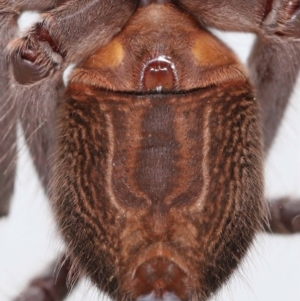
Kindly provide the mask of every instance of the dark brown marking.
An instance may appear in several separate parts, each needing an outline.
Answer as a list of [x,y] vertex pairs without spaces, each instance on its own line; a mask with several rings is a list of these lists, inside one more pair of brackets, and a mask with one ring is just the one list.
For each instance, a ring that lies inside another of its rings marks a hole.
[[155,103],[152,108],[149,108],[143,117],[143,121],[141,126],[142,136],[141,146],[138,152],[135,176],[139,188],[149,196],[153,203],[163,202],[167,195],[170,194],[176,181],[173,176],[179,173],[176,163],[179,156],[178,152],[179,144],[176,140],[174,134],[174,113],[171,107],[165,104]]

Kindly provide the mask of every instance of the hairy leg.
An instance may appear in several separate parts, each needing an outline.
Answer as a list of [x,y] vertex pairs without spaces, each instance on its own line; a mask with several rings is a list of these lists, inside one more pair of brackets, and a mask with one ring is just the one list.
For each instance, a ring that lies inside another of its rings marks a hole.
[[62,70],[71,62],[77,62],[83,59],[90,53],[97,48],[107,43],[122,27],[137,7],[137,0],[106,0],[102,1],[96,0],[91,0],[75,1],[69,0],[67,1],[60,1],[64,3],[42,14],[42,21],[35,25],[23,38],[13,41],[10,46],[10,51],[12,56],[14,75],[17,81],[22,84],[31,84]]
[[299,18],[300,20],[299,0],[172,0],[177,4],[197,19],[203,25],[217,28],[223,30],[253,32],[267,36],[277,35],[280,36],[300,37]]
[[172,0],[177,4],[193,16],[203,25],[217,28],[223,30],[255,32],[259,30],[261,21],[263,18],[265,9],[264,4],[265,0]]
[[[47,187],[48,171],[47,162],[50,146],[53,140],[52,136],[55,125],[56,108],[59,90],[62,85],[62,74],[65,67],[71,62],[80,60],[96,47],[106,43],[121,28],[135,8],[135,1],[108,1],[68,1],[62,6],[54,9],[44,14],[42,22],[34,27],[27,36],[14,42],[10,50],[14,67],[14,72],[21,85],[11,77],[11,85],[15,85],[11,97],[18,106],[18,113],[32,157],[44,186]],[[55,301],[62,300],[65,295],[67,274],[61,274],[60,281],[56,283],[52,271],[48,276],[36,279],[31,283],[26,291],[16,300],[21,301]],[[50,76],[42,80],[38,77],[38,82],[27,85],[22,84],[34,82],[25,73],[35,72],[41,70]],[[54,61],[61,56],[60,64],[55,66]],[[49,70],[39,69],[46,66]],[[58,292],[64,291],[63,296]],[[30,9],[29,5],[23,9]],[[25,74],[25,81],[21,78]],[[64,266],[61,271],[65,271]],[[5,44],[9,41],[10,37]]]
[[281,43],[275,42],[259,37],[256,42],[250,57],[249,64],[251,78],[257,90],[257,96],[261,104],[262,115],[263,133],[265,148],[265,152],[267,153],[271,146],[276,134],[290,97],[298,75],[300,67],[300,42],[286,41]]
[[43,11],[55,7],[57,0],[46,0],[42,1],[38,0],[20,0],[16,1],[6,0],[0,0],[0,54],[1,52],[0,61],[0,216],[8,214],[10,198],[13,192],[15,171],[17,157],[16,150],[16,126],[19,113],[19,99],[15,97],[16,86],[10,82],[9,75],[9,60],[6,54],[6,47],[12,39],[16,38],[18,30],[17,24],[17,20],[20,14],[24,10],[38,10]]
[[265,228],[267,232],[273,233],[286,234],[290,234],[300,232],[300,200],[292,200],[288,198],[282,198],[269,202],[269,207],[270,215],[269,224],[267,224]]
[[15,86],[13,97],[20,106],[20,119],[33,159],[43,183],[47,186],[47,162],[49,147],[52,143],[52,135],[55,122],[56,107],[58,96],[58,91],[62,86],[62,74],[67,65],[71,62],[77,62],[81,60],[97,47],[103,45],[117,33],[133,12],[136,7],[136,0],[122,0],[118,1],[106,0],[65,1],[61,0],[56,4],[63,4],[42,14],[42,21],[34,26],[25,37],[14,41],[9,45],[14,77],[17,81],[11,80]]
[[[10,199],[13,192],[15,172],[16,142],[16,126],[17,116],[16,107],[10,96],[9,91],[8,68],[8,64],[3,55],[1,55],[0,58],[0,217],[8,213]],[[7,44],[12,38],[17,30],[16,20],[17,22],[17,15],[6,7],[6,1],[0,1],[0,53],[3,54],[4,50]]]
[[[67,280],[70,269],[70,262],[64,258],[57,263],[52,265],[48,271],[43,275],[31,281],[26,290],[13,301],[62,301],[66,297],[68,293]],[[58,273],[55,272],[58,268]]]
[[[261,111],[265,152],[267,154],[271,147],[284,114],[296,81],[299,74],[300,64],[300,41],[297,40],[300,30],[300,24],[298,16],[299,12],[299,6],[294,6],[294,11],[282,11],[274,12],[270,11],[271,16],[266,16],[265,23],[275,23],[271,20],[276,14],[282,16],[278,19],[278,24],[271,27],[275,30],[273,35],[259,34],[249,59],[249,66],[251,78],[257,90],[257,96],[261,104]],[[291,200],[287,197],[269,202],[269,225],[266,226],[266,231],[273,233],[289,234],[293,233],[300,232],[300,200]]]
[[257,33],[258,37],[249,61],[250,77],[257,91],[257,95],[262,107],[262,118],[265,146],[265,150],[268,150],[274,138],[281,120],[300,69],[300,4],[299,0],[244,0],[240,1],[232,0],[173,0],[198,19],[200,23],[218,28],[224,30],[244,31]]

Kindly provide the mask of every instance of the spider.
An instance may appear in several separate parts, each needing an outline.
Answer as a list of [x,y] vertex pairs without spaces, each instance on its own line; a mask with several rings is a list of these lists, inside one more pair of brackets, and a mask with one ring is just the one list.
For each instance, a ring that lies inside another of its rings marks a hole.
[[[300,203],[282,198],[271,206],[269,219],[264,194],[262,170],[264,158],[272,144],[299,71],[300,1],[275,0],[227,1],[200,0],[148,1],[125,0],[47,1],[0,1],[1,39],[1,60],[0,173],[0,214],[6,216],[13,191],[16,124],[20,121],[35,165],[47,193],[67,248],[56,276],[52,273],[34,279],[18,300],[62,301],[67,293],[67,278],[75,284],[79,275],[87,275],[99,289],[115,300],[207,300],[225,283],[243,258],[256,233],[263,230],[284,233],[300,232]],[[220,29],[254,32],[258,36],[249,60],[249,74],[230,49],[210,33],[208,26]],[[16,20],[21,10],[42,10],[41,20],[21,38],[16,38]],[[62,72],[74,61],[76,65],[70,76],[67,88],[62,83]]]

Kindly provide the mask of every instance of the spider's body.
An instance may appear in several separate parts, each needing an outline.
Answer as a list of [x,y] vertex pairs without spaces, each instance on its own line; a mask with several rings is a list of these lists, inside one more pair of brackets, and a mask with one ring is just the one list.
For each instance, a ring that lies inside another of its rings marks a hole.
[[[140,3],[141,8],[135,11],[135,1],[103,1],[101,5],[95,1],[53,3],[54,8],[45,13],[43,21],[23,39],[16,40],[9,45],[13,67],[2,64],[16,79],[4,77],[3,84],[18,85],[17,91],[11,89],[7,92],[12,99],[23,97],[24,106],[14,102],[10,105],[16,119],[20,119],[38,171],[49,194],[57,220],[68,247],[66,254],[73,268],[88,275],[99,288],[117,300],[165,299],[184,300],[205,300],[226,281],[245,253],[256,232],[263,227],[265,214],[262,173],[263,155],[262,139],[268,149],[277,128],[268,128],[281,117],[298,70],[298,42],[290,41],[283,43],[284,27],[278,21],[278,29],[273,32],[269,26],[271,12],[276,26],[279,17],[287,19],[297,13],[297,5],[290,7],[283,0],[279,11],[277,1],[253,1],[256,9],[243,24],[230,24],[229,20],[237,21],[244,16],[243,6],[232,15],[222,12],[223,8],[234,9],[234,1],[213,6],[205,1],[174,1],[174,5]],[[234,28],[255,31],[262,37],[253,51],[251,79],[255,86],[254,90],[244,68],[229,49],[202,26],[213,25],[226,29]],[[276,75],[276,71],[284,62],[279,58],[269,61],[279,51],[292,51],[288,59],[297,58],[293,68],[287,69],[289,79]],[[3,152],[10,154],[2,163],[4,167],[9,164],[15,138],[13,121],[6,129],[9,143],[3,144]],[[262,120],[259,111],[259,98],[265,99],[265,92],[278,85],[284,85],[279,94],[273,92],[268,101],[270,108],[277,108],[275,117],[265,109],[266,103],[262,102]],[[61,77],[62,69],[74,60],[81,61],[71,75],[67,89],[62,92]],[[5,191],[1,210],[5,211],[12,187],[13,168],[10,173],[0,176]],[[50,285],[44,280],[31,285],[53,295],[63,291],[64,284]],[[3,25],[13,18],[12,5],[5,3],[0,9],[7,11],[2,20]],[[292,219],[298,210],[296,205],[287,218]],[[85,17],[87,22],[83,27],[78,20]],[[297,225],[292,224],[290,231],[298,231]],[[80,37],[83,41],[79,47],[75,40]],[[289,28],[286,35],[297,34]],[[207,15],[208,9],[219,15]],[[195,18],[183,12],[182,8],[191,13]],[[36,102],[42,94],[45,101]],[[266,129],[262,138],[262,122]],[[27,300],[31,301],[29,288]],[[4,108],[10,104],[4,100]]]

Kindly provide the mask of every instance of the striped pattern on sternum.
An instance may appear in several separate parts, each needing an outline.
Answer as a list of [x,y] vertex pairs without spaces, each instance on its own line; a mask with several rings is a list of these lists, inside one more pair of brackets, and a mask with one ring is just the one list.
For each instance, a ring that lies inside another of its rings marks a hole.
[[[239,87],[213,87],[184,94],[136,95],[112,93],[85,87],[83,93],[76,85],[70,89],[72,97],[65,101],[60,108],[60,120],[57,156],[55,160],[53,177],[56,190],[53,198],[62,229],[74,253],[86,252],[88,258],[101,266],[101,275],[123,277],[132,267],[141,263],[153,254],[156,244],[167,253],[183,258],[191,273],[205,271],[200,278],[207,283],[207,287],[217,285],[208,282],[218,275],[222,275],[218,269],[233,269],[249,245],[262,217],[262,194],[261,139],[257,105],[247,84]],[[93,270],[89,275],[99,275]],[[219,261],[224,255],[227,260]],[[92,276],[95,282],[98,276]]]
[[[111,163],[112,167],[111,185],[114,198],[123,206],[131,208],[142,208],[157,206],[161,209],[180,204],[186,205],[197,198],[201,192],[203,178],[201,165],[203,153],[203,136],[201,124],[201,117],[195,112],[205,105],[199,103],[199,108],[190,108],[190,104],[180,103],[180,97],[153,97],[149,103],[148,97],[144,99],[137,98],[134,103],[111,106],[106,104],[106,113],[111,124],[109,126],[112,130],[114,139],[109,142],[113,151]],[[194,122],[190,121],[192,117]]]
[[[115,275],[115,268],[107,263],[117,262],[114,256],[118,247],[118,235],[115,230],[117,217],[116,210],[110,203],[110,198],[107,193],[105,183],[109,150],[106,142],[108,138],[105,115],[99,108],[98,104],[87,104],[80,98],[75,100],[70,98],[65,101],[59,110],[59,121],[56,154],[54,158],[54,165],[50,187],[50,194],[61,230],[67,242],[71,254],[79,263],[79,269],[87,273],[100,286],[107,286],[107,279]],[[112,291],[115,285],[114,278],[111,282]]]
[[226,234],[229,241],[236,234],[234,227],[243,227],[246,225],[237,224],[237,220],[247,223],[247,227],[249,227],[253,218],[251,211],[259,207],[262,197],[262,187],[256,187],[256,183],[261,183],[261,150],[260,131],[258,127],[257,110],[252,97],[244,97],[228,95],[223,98],[223,102],[218,103],[214,108],[214,112],[211,116],[210,123],[211,136],[210,149],[208,157],[211,161],[208,168],[209,182],[208,188],[209,194],[206,198],[205,205],[202,210],[203,218],[202,228],[207,230],[205,236],[217,238],[214,240],[207,240],[203,246],[209,253],[215,256],[220,252],[224,251],[227,241],[223,239]]

